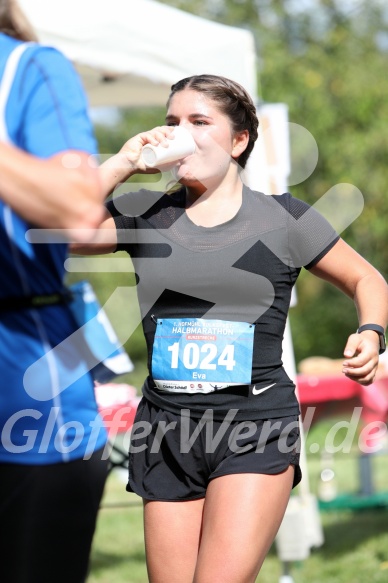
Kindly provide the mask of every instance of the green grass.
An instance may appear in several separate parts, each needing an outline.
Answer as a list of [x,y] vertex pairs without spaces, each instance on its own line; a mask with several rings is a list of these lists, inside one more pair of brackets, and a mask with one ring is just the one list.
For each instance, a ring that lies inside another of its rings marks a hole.
[[[313,550],[306,560],[292,565],[291,572],[295,583],[381,583],[388,582],[388,508],[352,512],[348,510],[321,512],[325,541],[321,548]],[[125,493],[125,475],[113,472],[108,481],[93,546],[91,568],[88,583],[147,583],[143,538],[142,505],[137,495]],[[334,467],[339,493],[358,493],[359,486],[356,440],[350,453],[344,454],[337,453],[334,457]],[[388,453],[373,457],[372,464],[374,488],[378,491],[388,491]],[[278,583],[282,567],[273,546],[256,581],[260,583]],[[317,443],[323,448],[327,432],[336,420],[331,420],[318,423],[312,427],[306,438],[307,451],[311,443]],[[320,454],[308,454],[308,469],[311,491],[316,494],[321,466]]]
[[92,554],[91,572],[87,583],[147,583],[143,540],[142,501],[136,495],[125,492],[125,481],[114,472],[109,477],[98,520]]

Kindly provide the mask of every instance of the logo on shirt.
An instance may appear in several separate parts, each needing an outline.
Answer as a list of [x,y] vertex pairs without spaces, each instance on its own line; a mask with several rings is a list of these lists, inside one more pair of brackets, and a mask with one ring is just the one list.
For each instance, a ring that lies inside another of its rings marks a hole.
[[267,390],[275,385],[276,385],[276,382],[265,387],[258,389],[257,390],[255,385],[254,387],[253,385],[252,392],[253,395],[257,395]]

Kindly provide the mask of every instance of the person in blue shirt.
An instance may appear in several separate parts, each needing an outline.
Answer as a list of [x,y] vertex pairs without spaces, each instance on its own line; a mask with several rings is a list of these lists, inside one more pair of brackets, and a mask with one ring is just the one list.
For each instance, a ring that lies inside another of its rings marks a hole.
[[[60,229],[72,240],[87,241],[103,215],[102,194],[97,169],[91,163],[91,155],[96,154],[96,145],[83,90],[71,64],[59,51],[36,43],[34,35],[14,0],[0,0],[0,268],[2,275],[0,294],[0,544],[1,551],[0,580],[4,583],[82,583],[87,577],[90,550],[99,506],[107,474],[106,431],[95,401],[93,379],[76,343],[65,341],[78,329],[63,292],[64,264],[68,250],[67,242],[31,242],[30,229],[38,227]],[[20,58],[10,77],[12,59],[17,53]],[[36,300],[44,305],[36,308]]]

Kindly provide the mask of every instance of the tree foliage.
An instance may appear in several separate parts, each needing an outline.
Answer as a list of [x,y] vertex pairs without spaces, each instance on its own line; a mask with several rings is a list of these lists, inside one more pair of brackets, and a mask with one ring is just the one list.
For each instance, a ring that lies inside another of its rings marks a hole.
[[[377,45],[378,34],[384,30],[383,12],[369,3],[359,3],[357,12],[347,15],[340,11],[332,1],[319,2],[321,18],[317,26],[315,14],[302,14],[294,18],[292,35],[284,33],[288,26],[289,17],[277,22],[284,34],[273,35],[267,42],[268,49],[263,56],[263,67],[261,73],[261,87],[266,101],[280,101],[288,104],[290,120],[305,126],[315,137],[319,150],[319,162],[312,176],[305,182],[291,189],[294,195],[313,204],[334,184],[346,182],[356,185],[363,194],[365,204],[363,214],[342,234],[343,238],[387,276],[388,272],[388,240],[387,233],[388,197],[385,191],[388,175],[386,163],[388,138],[385,128],[388,117],[388,104],[385,97],[388,86],[386,71],[387,55]],[[313,354],[340,357],[346,337],[357,328],[356,314],[348,299],[330,286],[303,273],[298,286],[298,306],[290,312],[297,360]]]
[[[311,132],[318,144],[319,158],[317,167],[308,180],[290,190],[294,195],[312,204],[335,184],[346,182],[356,185],[363,193],[365,204],[362,214],[341,236],[386,276],[388,272],[388,237],[387,233],[388,197],[385,192],[388,182],[388,99],[387,51],[388,47],[388,12],[382,1],[355,0],[348,2],[321,0],[306,3],[306,8],[301,10],[303,3],[289,0],[171,0],[167,4],[226,24],[248,28],[255,35],[258,57],[258,75],[261,99],[266,102],[282,102],[288,104],[290,121],[303,125]],[[298,305],[290,312],[297,361],[313,354],[334,357],[341,357],[345,338],[357,327],[357,317],[351,301],[335,289],[303,271],[298,284]],[[103,152],[116,151],[129,136],[162,122],[164,111],[126,111],[117,130],[96,128]]]

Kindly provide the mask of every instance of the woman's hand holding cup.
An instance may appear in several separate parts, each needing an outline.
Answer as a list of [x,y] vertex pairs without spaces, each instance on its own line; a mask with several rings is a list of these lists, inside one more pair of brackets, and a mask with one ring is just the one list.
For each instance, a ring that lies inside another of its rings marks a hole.
[[155,173],[159,172],[159,169],[155,167],[150,167],[145,164],[142,155],[143,146],[150,146],[154,148],[167,149],[169,145],[170,141],[174,139],[173,134],[174,127],[170,126],[160,126],[146,132],[139,133],[124,144],[118,154],[129,169],[130,174],[141,173]]

